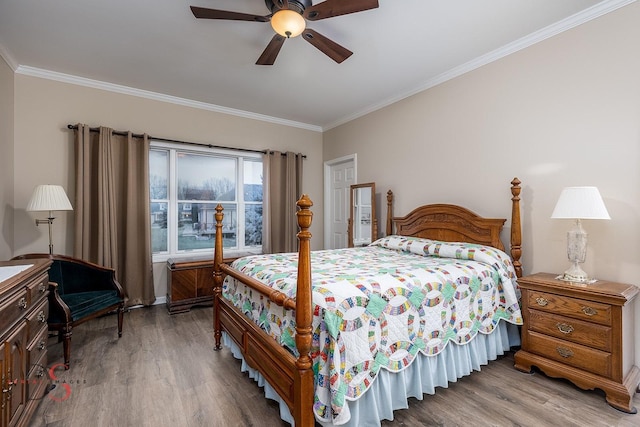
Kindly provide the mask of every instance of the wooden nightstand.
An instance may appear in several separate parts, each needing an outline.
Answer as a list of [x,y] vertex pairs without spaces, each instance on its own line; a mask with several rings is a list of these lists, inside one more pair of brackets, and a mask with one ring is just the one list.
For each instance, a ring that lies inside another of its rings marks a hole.
[[591,284],[576,284],[557,280],[555,274],[540,273],[518,279],[522,292],[523,325],[521,350],[515,354],[515,368],[530,373],[532,366],[536,366],[548,376],[567,379],[582,389],[600,389],[605,392],[607,402],[616,409],[635,414],[637,409],[632,406],[632,400],[640,382],[640,370],[634,364],[634,318],[632,301],[640,291],[636,286],[600,280]]

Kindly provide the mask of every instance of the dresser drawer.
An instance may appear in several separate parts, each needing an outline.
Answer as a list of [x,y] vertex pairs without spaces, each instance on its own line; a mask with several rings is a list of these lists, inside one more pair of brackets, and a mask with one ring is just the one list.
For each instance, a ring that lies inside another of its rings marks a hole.
[[27,287],[28,299],[31,306],[38,303],[46,294],[48,287],[48,275],[46,274],[39,277],[35,280],[29,283]]
[[23,316],[27,313],[28,309],[27,295],[26,288],[23,288],[11,295],[0,303],[0,331],[3,331],[7,329],[14,323],[23,318]]
[[42,398],[44,395],[49,381],[47,369],[47,352],[46,350],[34,364],[29,371],[27,382],[27,395],[29,400],[36,400]]
[[546,358],[590,372],[607,378],[611,376],[612,357],[611,353],[605,352],[578,344],[541,334],[534,331],[524,331],[528,336],[528,351],[542,356]]
[[44,299],[32,310],[27,318],[28,324],[28,334],[27,343],[30,343],[32,339],[36,337],[41,330],[43,326],[47,324],[49,306],[48,306],[48,300]]
[[28,367],[27,372],[29,378],[35,377],[40,379],[43,375],[47,375],[47,356],[48,352],[46,346],[42,350],[37,346],[32,349],[31,354],[32,358]]
[[564,316],[560,316],[536,310],[530,310],[528,328],[534,331],[551,336],[608,352],[612,352],[612,332],[611,327],[583,321]]
[[40,331],[35,335],[33,340],[28,344],[27,349],[27,371],[29,372],[38,362],[41,358],[43,354],[47,352],[48,329],[46,325],[43,325]]
[[570,317],[604,325],[612,326],[612,306],[591,301],[589,301],[536,291],[530,291],[528,294],[527,306],[530,308]]

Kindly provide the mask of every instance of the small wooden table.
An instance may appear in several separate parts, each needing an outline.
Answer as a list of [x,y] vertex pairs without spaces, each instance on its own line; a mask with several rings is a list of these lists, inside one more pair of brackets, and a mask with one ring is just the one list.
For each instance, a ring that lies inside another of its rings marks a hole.
[[515,355],[515,368],[529,373],[534,365],[548,376],[567,379],[582,389],[600,389],[605,392],[607,402],[615,408],[628,413],[636,413],[632,400],[640,382],[640,370],[635,365],[633,300],[640,291],[636,286],[601,280],[589,284],[565,282],[557,279],[557,274],[540,273],[518,279],[521,288],[524,324],[522,331],[522,347]]
[[[214,296],[213,267],[214,263],[213,258],[199,259],[181,259],[175,260],[171,259],[167,260],[167,286],[166,303],[169,313],[172,314],[189,311],[194,306],[212,306]],[[231,263],[241,256],[250,255],[247,253],[223,259],[223,262],[227,264]]]

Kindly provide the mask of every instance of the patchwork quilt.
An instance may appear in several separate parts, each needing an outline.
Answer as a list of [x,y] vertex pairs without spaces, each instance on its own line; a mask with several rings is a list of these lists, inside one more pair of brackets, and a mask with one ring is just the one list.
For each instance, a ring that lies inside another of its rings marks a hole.
[[[316,382],[314,409],[317,419],[338,424],[350,419],[345,400],[355,400],[369,388],[380,370],[399,371],[410,365],[419,353],[429,356],[436,355],[448,345],[463,345],[474,339],[478,333],[490,334],[501,320],[522,325],[516,276],[510,257],[505,253],[492,247],[463,243],[451,243],[401,236],[389,236],[378,240],[366,247],[311,252],[314,309],[312,356]],[[277,341],[295,354],[295,315],[227,276],[223,289],[223,295]],[[233,267],[292,297],[296,295],[298,253],[249,256],[235,260]]]

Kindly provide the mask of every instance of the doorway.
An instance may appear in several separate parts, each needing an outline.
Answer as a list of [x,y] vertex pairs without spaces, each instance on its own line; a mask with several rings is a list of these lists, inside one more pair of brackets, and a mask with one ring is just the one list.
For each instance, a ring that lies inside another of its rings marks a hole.
[[350,185],[357,183],[356,168],[357,158],[356,154],[349,155],[325,162],[324,167],[324,203],[325,209],[324,216],[325,220],[324,229],[324,245],[325,249],[336,249],[348,247],[348,226],[350,199]]

